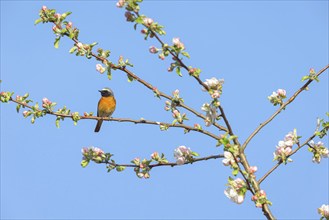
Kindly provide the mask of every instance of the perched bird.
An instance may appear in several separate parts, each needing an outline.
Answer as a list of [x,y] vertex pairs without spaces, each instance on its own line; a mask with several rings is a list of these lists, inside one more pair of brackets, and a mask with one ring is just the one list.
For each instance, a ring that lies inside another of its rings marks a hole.
[[[116,100],[115,100],[113,91],[109,88],[106,87],[101,90],[98,91],[100,92],[102,97],[100,99],[98,103],[97,116],[100,117],[110,117],[113,113],[115,111],[116,105]],[[100,129],[103,121],[102,119],[98,120],[98,121],[94,131],[98,133]]]

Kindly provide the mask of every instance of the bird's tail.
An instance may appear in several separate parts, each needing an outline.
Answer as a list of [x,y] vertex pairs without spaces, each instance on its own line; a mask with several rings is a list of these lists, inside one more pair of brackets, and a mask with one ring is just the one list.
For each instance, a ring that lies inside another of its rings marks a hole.
[[103,120],[98,120],[97,124],[95,128],[94,132],[99,132],[100,129],[102,124]]

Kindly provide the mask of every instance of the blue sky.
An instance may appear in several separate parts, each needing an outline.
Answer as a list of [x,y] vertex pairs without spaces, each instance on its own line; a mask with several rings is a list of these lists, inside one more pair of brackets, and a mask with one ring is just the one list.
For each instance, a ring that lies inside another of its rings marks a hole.
[[[174,161],[173,150],[180,145],[188,146],[202,156],[222,153],[222,148],[215,148],[215,141],[198,133],[184,134],[182,130],[173,128],[163,133],[157,126],[112,122],[104,122],[100,133],[93,132],[96,122],[91,120],[81,120],[76,127],[71,120],[65,120],[59,129],[55,127],[55,119],[52,115],[38,119],[34,125],[15,112],[15,104],[0,104],[1,124],[1,219],[201,219],[264,219],[260,209],[255,208],[249,192],[243,205],[233,204],[223,193],[231,169],[222,165],[221,160],[212,160],[174,168],[162,167],[151,170],[151,179],[138,179],[131,168],[121,173],[107,173],[104,165],[91,164],[83,170],[80,165],[82,146],[97,146],[113,154],[116,161],[126,163],[136,157],[149,158],[154,151],[163,152],[170,161]],[[201,80],[213,77],[225,79],[221,102],[234,131],[242,142],[262,122],[276,110],[267,100],[267,96],[279,88],[287,89],[288,97],[302,86],[301,77],[308,74],[310,67],[319,70],[328,64],[328,1],[145,1],[141,6],[141,13],[164,25],[167,35],[162,39],[170,44],[173,37],[179,37],[192,57],[185,63],[202,69]],[[58,108],[65,105],[74,112],[95,112],[99,96],[98,90],[106,86],[113,89],[118,103],[113,117],[138,119],[142,117],[149,120],[172,122],[171,114],[163,110],[165,100],[154,98],[152,92],[136,82],[128,83],[126,75],[114,70],[112,81],[95,71],[96,61],[68,54],[73,42],[66,38],[62,39],[58,50],[53,47],[54,35],[49,24],[33,25],[41,6],[45,5],[62,13],[68,11],[74,12],[68,18],[80,31],[79,40],[86,43],[99,42],[98,46],[111,51],[111,60],[116,61],[121,54],[135,65],[131,71],[168,94],[178,88],[185,103],[200,111],[202,104],[210,101],[209,97],[186,72],[182,78],[166,71],[171,59],[163,61],[148,52],[148,47],[159,44],[153,39],[145,41],[139,31],[134,31],[132,24],[125,21],[124,11],[115,7],[115,1],[1,1],[1,91],[14,91],[18,96],[30,92],[30,98],[39,103],[45,97],[57,103]],[[312,156],[305,147],[293,156],[294,163],[279,167],[260,187],[265,190],[273,204],[271,209],[276,217],[282,219],[318,219],[317,208],[328,203],[328,159],[316,164],[311,162]],[[274,165],[273,152],[278,141],[295,128],[303,141],[314,133],[317,117],[324,117],[328,109],[328,71],[320,77],[320,83],[312,83],[309,91],[303,93],[249,144],[246,153],[250,164],[258,166],[256,177],[260,177]],[[188,113],[190,125],[204,122]],[[323,142],[328,148],[328,138],[323,138]],[[209,128],[214,133],[219,134],[215,129]]]

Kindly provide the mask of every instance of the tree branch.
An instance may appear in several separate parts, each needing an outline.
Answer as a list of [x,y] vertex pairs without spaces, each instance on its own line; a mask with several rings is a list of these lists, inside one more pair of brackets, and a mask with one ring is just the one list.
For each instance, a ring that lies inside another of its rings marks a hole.
[[[265,173],[263,177],[262,177],[258,180],[258,184],[260,184],[275,170],[284,162],[281,159],[277,164],[272,167],[269,171]],[[287,158],[291,157],[293,155],[303,147],[306,145],[308,145],[308,143],[316,137],[316,134],[314,134],[308,138],[302,145],[298,145],[298,147],[296,149],[292,151],[290,155],[287,156]],[[321,129],[324,130],[326,129]]]
[[[188,131],[194,131],[202,133],[215,139],[218,140],[220,137],[208,131],[200,129],[183,124],[173,124],[162,122],[148,120],[142,119],[137,120],[126,118],[112,118],[106,117],[88,116],[82,115],[81,114],[80,119],[88,119],[97,120],[110,121],[125,122],[129,122],[137,124],[149,124],[156,125],[160,126],[160,125],[168,127],[183,128],[187,130]],[[70,118],[74,119],[72,115],[62,114],[51,111],[47,111],[44,113],[51,115],[58,116],[64,118]],[[20,102],[11,98],[10,97],[10,101],[11,101],[29,109],[34,109],[29,105],[23,102]],[[36,111],[43,112],[40,109]]]
[[[205,157],[198,158],[194,158],[193,161],[189,162],[185,162],[184,164],[181,165],[194,164],[193,163],[207,160],[212,159],[217,159],[222,158],[225,156],[221,154],[218,155],[212,155]],[[103,163],[111,165],[115,167],[122,166],[126,167],[130,167],[135,168],[135,167],[139,168],[140,166],[133,164],[119,164],[108,161],[104,162],[101,163]],[[169,166],[173,167],[178,166],[182,166],[180,165],[172,162],[173,163],[162,163],[152,164],[147,167],[151,168],[165,166]]]
[[[310,79],[298,90],[284,103],[282,105],[276,112],[265,121],[258,126],[254,131],[247,139],[243,144],[242,147],[243,152],[248,144],[252,139],[259,131],[276,117],[282,110],[286,108],[286,106],[293,102],[296,97],[304,90],[305,90],[312,81],[315,81],[312,79]],[[327,65],[327,66],[320,70],[316,75],[317,78],[319,76],[329,68],[329,65]]]
[[[147,82],[136,75],[125,67],[121,67],[107,61],[109,60],[106,59],[98,56],[92,52],[91,51],[91,55],[100,61],[110,63],[110,68],[120,70],[136,80],[137,81],[142,84],[149,89],[152,90],[155,88],[153,85]],[[207,118],[202,114],[198,112],[192,108],[188,106],[183,103],[179,103],[178,107],[179,106],[187,110],[192,113],[198,117],[203,119],[204,120]],[[158,91],[158,95],[172,101],[172,97],[160,91]],[[215,122],[212,124],[219,129],[225,132],[227,132],[227,128],[224,127]],[[79,43],[78,39],[74,38],[71,39],[77,44]]]

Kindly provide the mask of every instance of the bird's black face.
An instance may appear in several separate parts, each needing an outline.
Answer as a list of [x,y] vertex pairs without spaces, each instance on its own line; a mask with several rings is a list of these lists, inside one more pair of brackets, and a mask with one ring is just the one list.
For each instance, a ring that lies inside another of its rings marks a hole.
[[114,95],[111,89],[107,88],[103,88],[105,89],[99,90],[99,91],[103,97],[107,97],[112,96]]

